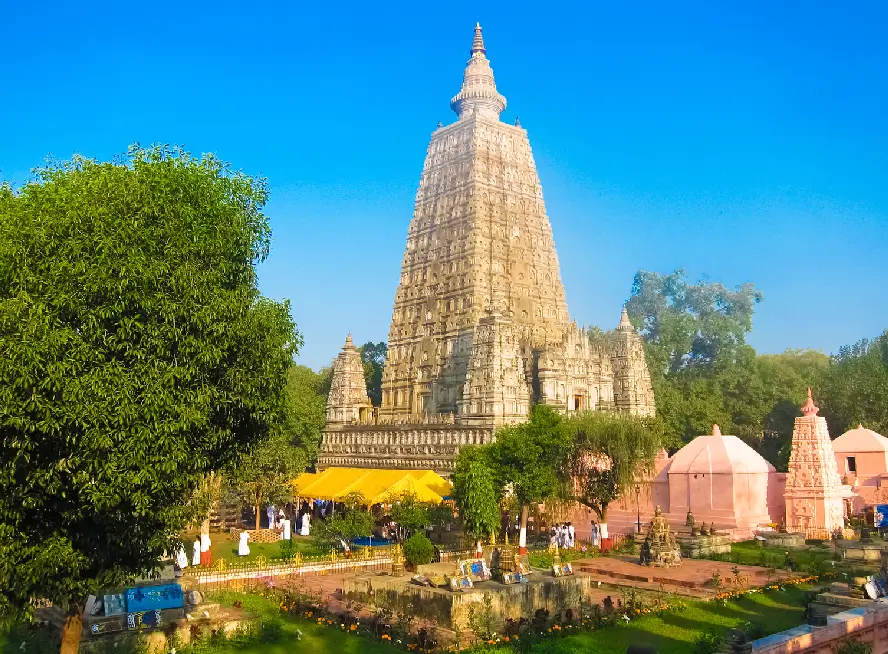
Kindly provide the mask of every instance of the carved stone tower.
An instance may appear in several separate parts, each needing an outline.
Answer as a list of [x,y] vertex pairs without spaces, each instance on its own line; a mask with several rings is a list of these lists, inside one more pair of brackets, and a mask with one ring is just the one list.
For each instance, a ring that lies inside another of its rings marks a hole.
[[842,485],[825,418],[817,416],[819,409],[814,403],[809,388],[807,401],[801,409],[803,416],[796,418],[792,438],[792,446],[784,495],[786,502],[786,524],[791,529],[821,528],[831,531],[844,526],[843,498],[849,495],[850,489]]
[[[382,403],[372,424],[350,425],[343,418],[354,420],[357,399],[342,400],[338,385],[332,391],[318,466],[429,468],[447,474],[462,445],[490,443],[497,427],[526,420],[533,401],[568,411],[616,409],[645,414],[653,412],[653,398],[640,339],[630,325],[620,327],[613,354],[591,343],[588,332],[570,321],[551,228],[527,133],[519,124],[509,125],[499,121],[507,101],[497,90],[479,24],[476,28],[460,91],[449,103],[459,120],[433,131],[423,167],[396,290],[382,382]],[[354,366],[342,386],[363,399],[366,394],[356,364],[346,364],[345,348],[336,367]]]
[[654,396],[649,372],[647,367],[642,339],[630,322],[625,306],[622,311],[620,323],[616,331],[616,338],[609,351],[613,367],[614,391],[615,406],[618,410],[639,415],[653,415],[655,411]]
[[326,423],[359,423],[369,419],[372,411],[372,404],[367,394],[362,360],[359,352],[353,343],[351,334],[348,334],[344,345],[333,365],[333,370],[331,387],[326,406]]
[[550,225],[526,130],[499,121],[499,116],[507,100],[497,92],[479,25],[476,29],[461,91],[450,101],[459,121],[434,131],[426,157],[407,240],[389,335],[389,353],[383,379],[382,417],[455,412],[464,386],[476,325],[491,311],[509,320],[523,341],[523,356],[530,357],[530,348],[560,342],[568,322],[567,307]]

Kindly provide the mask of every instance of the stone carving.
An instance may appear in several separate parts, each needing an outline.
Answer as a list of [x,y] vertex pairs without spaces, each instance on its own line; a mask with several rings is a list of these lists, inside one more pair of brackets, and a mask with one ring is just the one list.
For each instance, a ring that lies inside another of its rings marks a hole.
[[795,419],[785,492],[787,513],[786,522],[791,529],[819,528],[829,530],[844,528],[843,513],[843,503],[850,490],[842,485],[825,418],[817,415],[819,409],[814,402],[809,388],[807,401],[801,409],[803,415]]
[[655,509],[655,514],[649,525],[647,534],[641,548],[640,557],[640,564],[658,567],[671,567],[681,565],[681,553],[675,537],[672,533],[659,505]]
[[[527,133],[519,124],[509,125],[498,120],[507,102],[497,90],[480,29],[477,25],[460,92],[450,102],[459,120],[433,131],[423,167],[394,300],[378,416],[343,412],[350,420],[328,421],[319,464],[356,453],[337,450],[340,434],[360,433],[365,424],[410,426],[447,423],[489,429],[524,421],[534,401],[566,411],[614,408],[643,415],[654,413],[654,400],[640,337],[624,314],[608,348],[591,345],[589,334],[570,321],[552,233]],[[388,435],[368,446],[378,460],[418,455],[376,449],[395,445]],[[454,458],[464,441],[445,441],[443,452],[428,455],[444,461]],[[435,434],[448,435],[448,430],[433,429]]]
[[360,355],[352,340],[351,334],[348,334],[344,345],[333,365],[333,371],[330,391],[328,396],[326,408],[326,423],[358,423],[367,421],[372,414],[372,405],[367,394],[363,366]]

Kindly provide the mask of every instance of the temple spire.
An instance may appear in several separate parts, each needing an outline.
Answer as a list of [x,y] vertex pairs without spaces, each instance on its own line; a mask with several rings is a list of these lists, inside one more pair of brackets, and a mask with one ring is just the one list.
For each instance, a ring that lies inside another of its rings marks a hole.
[[461,91],[451,101],[451,107],[461,119],[474,115],[482,116],[498,121],[500,115],[506,106],[506,98],[497,91],[492,70],[489,62],[486,57],[486,50],[483,39],[481,25],[476,24],[471,51],[471,55],[466,67]]
[[484,45],[482,33],[482,29],[480,23],[476,23],[473,42],[472,47],[470,53],[472,55],[479,52],[482,54],[486,54],[486,51]]
[[810,388],[808,388],[808,393],[806,402],[801,408],[802,413],[806,416],[812,415],[816,415],[820,409],[813,403],[812,393]]
[[629,318],[627,308],[624,306],[622,310],[620,322],[617,329],[634,329]]

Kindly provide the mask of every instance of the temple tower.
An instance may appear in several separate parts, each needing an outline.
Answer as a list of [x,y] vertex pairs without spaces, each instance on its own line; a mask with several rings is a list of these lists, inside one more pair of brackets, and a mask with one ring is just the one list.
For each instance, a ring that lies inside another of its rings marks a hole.
[[360,423],[369,419],[372,412],[372,405],[367,393],[363,365],[359,351],[353,343],[351,334],[348,334],[344,345],[333,365],[331,388],[328,396],[326,408],[326,420],[327,424],[336,423]]
[[616,337],[609,351],[613,369],[613,385],[614,403],[618,410],[638,415],[653,415],[655,411],[654,396],[649,372],[646,362],[643,342],[641,337],[630,322],[625,306],[622,311],[621,319],[616,331]]
[[844,527],[843,499],[850,494],[850,489],[842,485],[825,418],[817,415],[819,409],[814,403],[809,388],[807,401],[801,409],[803,415],[796,418],[792,438],[792,446],[784,495],[786,502],[786,523],[788,528],[801,530],[813,528],[832,530]]
[[612,346],[593,345],[589,332],[570,321],[551,228],[527,133],[519,124],[509,125],[499,120],[507,99],[498,92],[479,24],[475,31],[460,91],[449,103],[459,119],[432,132],[408,229],[399,282],[395,295],[382,383],[382,405],[369,423],[362,419],[370,413],[359,358],[349,340],[338,360],[318,465],[399,468],[430,468],[448,475],[461,446],[493,442],[497,427],[526,420],[533,401],[565,411],[616,409],[643,414],[653,413],[653,399],[641,341],[625,315]]
[[382,417],[456,412],[465,381],[476,326],[491,311],[509,320],[522,341],[523,355],[529,359],[531,348],[560,342],[569,319],[552,232],[526,130],[519,126],[507,125],[498,119],[507,101],[497,90],[479,25],[475,33],[460,92],[450,101],[459,121],[434,131],[427,152],[406,245],[389,334],[389,352],[383,378]]

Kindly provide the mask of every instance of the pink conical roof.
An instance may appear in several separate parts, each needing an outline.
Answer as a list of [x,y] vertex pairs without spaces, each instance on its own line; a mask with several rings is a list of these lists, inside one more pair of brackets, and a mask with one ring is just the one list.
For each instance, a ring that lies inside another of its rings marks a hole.
[[669,474],[737,474],[768,473],[776,469],[749,446],[736,436],[711,435],[713,436],[699,436],[675,454],[669,469]]
[[833,440],[832,444],[834,452],[847,453],[882,452],[888,452],[888,439],[874,431],[863,427],[862,425],[858,425],[858,427],[850,430]]

